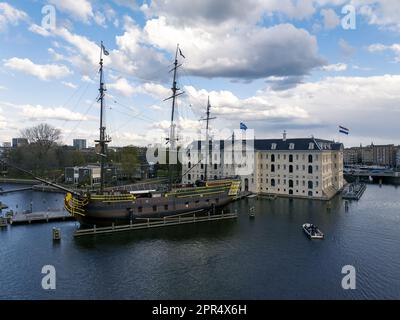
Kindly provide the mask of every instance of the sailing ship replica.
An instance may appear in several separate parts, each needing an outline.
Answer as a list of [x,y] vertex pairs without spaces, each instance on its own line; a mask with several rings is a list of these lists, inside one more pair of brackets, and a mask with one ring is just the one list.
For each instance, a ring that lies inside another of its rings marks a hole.
[[[170,181],[168,191],[157,191],[152,190],[137,192],[122,191],[117,189],[113,190],[105,189],[105,169],[107,154],[107,145],[111,140],[106,134],[106,128],[103,120],[104,116],[104,96],[105,90],[103,71],[103,53],[108,54],[102,43],[100,58],[100,85],[99,89],[100,95],[99,99],[100,105],[100,131],[99,140],[95,140],[99,151],[101,175],[100,187],[98,191],[83,193],[68,191],[64,200],[64,205],[67,211],[72,215],[83,225],[108,226],[114,224],[126,224],[138,222],[144,218],[159,218],[183,215],[194,212],[207,212],[225,206],[237,197],[240,190],[240,177],[229,178],[208,180],[206,170],[204,181],[197,181],[195,185],[175,186],[172,182],[172,177],[170,172]],[[178,55],[181,51],[177,45],[173,70],[173,77],[172,96],[167,99],[172,99],[172,109],[170,135],[167,140],[170,145],[170,152],[176,151],[176,145],[174,117],[177,96],[183,94],[177,86]],[[207,113],[207,130],[209,119],[209,103]],[[207,160],[205,166],[207,169]]]

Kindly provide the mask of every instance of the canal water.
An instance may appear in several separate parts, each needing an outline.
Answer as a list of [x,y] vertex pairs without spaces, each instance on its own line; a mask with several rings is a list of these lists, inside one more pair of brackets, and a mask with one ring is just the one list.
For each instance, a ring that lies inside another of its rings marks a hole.
[[[223,221],[139,231],[128,233],[79,238],[75,239],[72,235],[77,226],[76,222],[63,222],[37,225],[13,226],[0,231],[0,299],[400,299],[400,187],[369,185],[360,202],[351,202],[347,211],[340,197],[336,197],[331,203],[331,209],[327,210],[327,203],[318,201],[279,199],[275,200],[259,199],[246,199],[233,203],[229,209],[240,212],[239,219],[232,221]],[[20,211],[29,209],[31,201],[34,211],[61,207],[63,195],[27,191],[0,196],[0,200],[14,210],[17,204]],[[41,270],[44,265],[53,265],[56,270],[56,290],[48,291],[42,289],[41,284],[42,277]],[[341,284],[343,276],[341,272],[344,265],[353,265],[356,271],[356,290],[343,290]],[[325,240],[311,241],[302,233],[301,225],[306,222],[316,223],[325,234]],[[61,227],[61,243],[53,243],[51,233],[53,226]],[[256,219],[248,219],[249,207],[255,207]]]

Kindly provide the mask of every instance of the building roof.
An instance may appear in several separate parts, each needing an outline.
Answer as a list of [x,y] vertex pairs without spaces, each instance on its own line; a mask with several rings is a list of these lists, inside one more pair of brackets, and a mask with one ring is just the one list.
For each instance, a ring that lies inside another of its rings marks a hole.
[[291,150],[298,151],[311,150],[340,150],[344,146],[340,143],[337,143],[333,141],[326,140],[314,138],[296,138],[294,139],[285,139],[287,140],[279,139],[255,139],[254,144],[255,150],[276,150],[280,151]]
[[[339,150],[343,149],[343,144],[328,140],[313,138],[295,138],[293,139],[254,139],[254,149],[260,151],[274,150],[281,151],[290,151],[319,150]],[[220,139],[220,149],[223,150],[224,148],[224,141]],[[196,141],[194,144],[197,142],[197,149],[200,150],[200,143],[204,143],[204,141]],[[219,142],[213,141],[213,145]],[[226,142],[229,143],[229,141]]]

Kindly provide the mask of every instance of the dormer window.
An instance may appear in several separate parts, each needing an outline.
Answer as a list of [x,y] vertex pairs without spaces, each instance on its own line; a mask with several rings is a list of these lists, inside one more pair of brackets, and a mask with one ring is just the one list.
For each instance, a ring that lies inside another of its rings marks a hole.
[[272,143],[271,146],[271,150],[275,150],[277,146],[277,144],[276,143]]
[[315,143],[311,142],[309,144],[309,150],[313,150],[314,148],[314,144]]
[[290,143],[289,146],[289,150],[294,150],[295,144],[294,143]]

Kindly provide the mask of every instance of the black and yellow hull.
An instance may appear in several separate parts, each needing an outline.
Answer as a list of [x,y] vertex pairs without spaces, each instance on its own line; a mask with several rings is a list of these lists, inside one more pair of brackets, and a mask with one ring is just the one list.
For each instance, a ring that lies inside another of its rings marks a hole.
[[131,194],[104,194],[100,195],[96,194],[89,195],[80,198],[67,194],[64,203],[67,210],[83,225],[109,226],[113,224],[118,225],[140,222],[144,219],[155,218],[160,218],[177,215],[183,215],[191,212],[208,211],[214,208],[220,208],[225,206],[233,200],[237,198],[240,188],[240,180],[234,179],[220,180],[211,181],[200,187],[191,187],[178,189],[168,193],[155,193],[150,197],[142,197],[138,198]]

